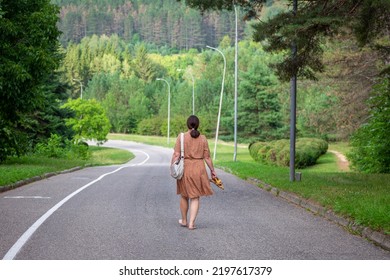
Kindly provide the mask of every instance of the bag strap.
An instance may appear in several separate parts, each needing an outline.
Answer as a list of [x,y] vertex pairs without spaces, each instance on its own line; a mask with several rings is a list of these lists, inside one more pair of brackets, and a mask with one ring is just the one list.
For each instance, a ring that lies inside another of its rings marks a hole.
[[181,158],[184,158],[184,133],[181,133]]

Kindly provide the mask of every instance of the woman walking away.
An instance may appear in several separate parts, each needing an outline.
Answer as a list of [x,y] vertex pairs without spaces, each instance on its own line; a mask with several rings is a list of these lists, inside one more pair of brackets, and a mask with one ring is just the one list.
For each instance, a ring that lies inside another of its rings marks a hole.
[[[213,195],[204,161],[210,170],[212,178],[216,178],[216,175],[210,155],[209,146],[206,137],[197,130],[199,126],[199,121],[198,117],[191,115],[187,120],[188,131],[184,135],[184,170],[183,177],[177,181],[177,194],[181,195],[180,203],[180,207],[182,219],[179,220],[179,224],[182,226],[192,230],[196,228],[195,223],[199,208],[199,200],[201,196]],[[177,138],[171,162],[171,164],[179,159],[181,147],[179,134]],[[189,221],[187,217],[189,211]]]

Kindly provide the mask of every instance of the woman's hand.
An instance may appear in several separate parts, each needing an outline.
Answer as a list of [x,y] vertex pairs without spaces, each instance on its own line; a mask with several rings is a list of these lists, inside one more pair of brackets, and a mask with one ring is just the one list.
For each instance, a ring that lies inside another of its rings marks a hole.
[[216,170],[211,170],[211,172],[212,178],[218,177],[217,176],[217,175],[215,171]]
[[180,153],[174,152],[171,159],[171,165],[175,162],[180,158]]

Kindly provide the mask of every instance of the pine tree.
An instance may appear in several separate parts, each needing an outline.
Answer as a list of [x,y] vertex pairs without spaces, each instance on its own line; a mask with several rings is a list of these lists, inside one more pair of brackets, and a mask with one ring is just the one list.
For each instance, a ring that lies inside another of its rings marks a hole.
[[147,49],[146,48],[144,44],[142,44],[137,47],[135,56],[133,64],[136,75],[141,79],[147,82],[153,81],[154,77],[154,66],[152,62],[148,57]]
[[[289,55],[280,63],[276,67],[280,78],[287,81],[294,75],[315,79],[317,73],[323,71],[322,55],[323,51],[322,46],[324,38],[333,36],[344,28],[350,28],[356,36],[357,41],[362,45],[373,44],[384,53],[384,62],[390,55],[390,45],[388,40],[376,40],[388,36],[390,26],[390,0],[364,0],[360,1],[348,0],[341,1],[335,0],[325,0],[303,1],[298,0],[298,15],[294,15],[291,10],[283,12],[268,20],[259,22],[254,25],[255,32],[254,37],[255,41],[267,41],[266,50],[274,52],[281,51],[290,51],[293,44],[297,46],[298,54],[294,57]],[[226,0],[215,0],[211,1],[195,0],[186,0],[187,5],[198,8],[204,11],[210,9],[232,9],[234,1]],[[246,12],[246,17],[250,18],[259,14],[263,5],[268,2],[264,0],[238,0],[234,2],[243,7]],[[294,0],[289,0],[290,7]],[[389,65],[386,71],[390,71]]]
[[281,106],[276,93],[272,91],[272,87],[276,85],[276,80],[271,71],[266,65],[254,62],[249,68],[247,72],[241,74],[241,78],[239,90],[240,92],[239,102],[238,129],[243,137],[253,137],[264,141],[279,138],[278,131],[282,126]]

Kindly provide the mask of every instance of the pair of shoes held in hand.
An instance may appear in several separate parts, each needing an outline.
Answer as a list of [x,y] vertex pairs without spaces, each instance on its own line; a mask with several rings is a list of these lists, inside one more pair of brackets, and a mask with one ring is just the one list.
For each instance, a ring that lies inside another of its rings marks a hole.
[[218,177],[214,177],[210,179],[210,182],[214,183],[217,187],[223,190],[224,190],[224,187],[222,182]]

